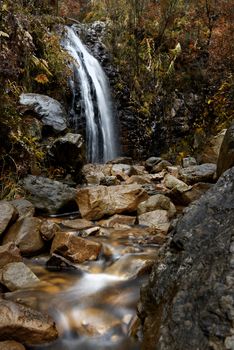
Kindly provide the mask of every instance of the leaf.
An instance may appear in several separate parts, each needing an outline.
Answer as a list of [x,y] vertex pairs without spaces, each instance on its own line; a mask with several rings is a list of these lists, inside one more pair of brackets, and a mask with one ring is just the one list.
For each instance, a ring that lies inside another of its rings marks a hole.
[[45,84],[49,82],[49,81],[48,77],[44,74],[40,74],[38,75],[33,79],[36,81],[41,84]]
[[6,33],[2,31],[0,31],[0,37],[4,37],[9,38],[9,35]]

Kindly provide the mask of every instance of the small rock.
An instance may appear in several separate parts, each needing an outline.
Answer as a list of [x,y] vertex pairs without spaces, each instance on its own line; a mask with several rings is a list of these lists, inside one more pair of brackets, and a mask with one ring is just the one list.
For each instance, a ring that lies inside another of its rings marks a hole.
[[0,201],[0,235],[4,232],[10,223],[15,221],[17,218],[18,214],[14,206],[8,202],[4,201]]
[[172,165],[171,163],[165,160],[162,160],[162,161],[154,166],[153,167],[151,171],[152,173],[156,173],[160,172],[165,169],[167,169],[167,167]]
[[197,164],[197,162],[195,158],[188,156],[190,157],[186,157],[182,159],[182,166],[185,168],[192,166],[198,165]]
[[34,216],[35,212],[35,209],[32,203],[29,201],[25,199],[15,199],[17,200],[12,200],[10,203],[17,209],[19,216],[19,218],[30,217]]
[[176,209],[174,205],[170,200],[169,198],[161,194],[158,194],[150,197],[148,197],[150,198],[143,202],[142,202],[139,204],[137,209],[138,215],[144,214],[144,213],[156,210],[156,209],[160,209],[167,210],[168,212],[168,217],[170,217],[170,218],[174,216],[176,212]]
[[40,344],[46,343],[55,340],[58,336],[58,334],[54,323],[51,318],[44,313],[43,314],[30,308],[24,306],[13,302],[4,300],[0,300],[0,339],[5,340],[10,338],[23,343],[27,345]]
[[111,175],[114,176],[115,176],[121,180],[126,180],[131,173],[132,167],[131,165],[121,164],[114,164],[112,167],[111,171]]
[[40,281],[34,273],[22,262],[12,262],[14,263],[9,263],[2,269],[1,274],[2,275],[1,279],[1,283],[7,287],[10,291],[14,291],[20,289],[31,287],[36,284]]
[[190,166],[186,168],[181,168],[180,171],[180,178],[185,182],[188,184],[193,184],[199,182],[214,182],[214,177],[216,170],[216,165],[212,163],[208,163],[206,164],[191,166]]
[[158,157],[152,157],[148,158],[145,162],[145,166],[147,170],[151,171],[154,166],[155,166],[162,161],[162,158]]
[[9,340],[7,341],[0,342],[0,350],[25,350],[25,347],[21,344],[15,341]]
[[109,186],[119,185],[120,183],[120,182],[117,178],[116,176],[106,176],[102,178],[101,177],[100,184],[100,185]]
[[92,221],[89,221],[85,219],[76,219],[72,220],[66,220],[62,221],[62,225],[66,227],[68,227],[77,230],[82,230],[88,228],[95,226],[94,225]]
[[179,192],[182,193],[189,190],[192,187],[187,185],[187,184],[173,176],[169,174],[167,174],[164,179],[164,184],[167,188],[171,189],[175,189]]
[[116,228],[120,227],[124,227],[134,225],[136,221],[136,217],[135,216],[131,216],[121,215],[116,214],[108,219],[99,221],[98,224],[103,227],[116,227]]
[[126,184],[151,184],[151,177],[150,175],[146,176],[148,175],[133,175],[126,180]]
[[6,244],[1,246],[0,247],[0,269],[2,268],[9,263],[22,261],[22,257],[21,256],[20,251],[13,242],[10,242]]
[[56,254],[52,254],[52,255],[48,261],[46,262],[46,266],[48,270],[57,271],[70,270],[68,271],[73,270],[78,271],[78,268],[67,259],[61,256]]
[[179,200],[180,204],[185,205],[187,205],[196,200],[197,200],[207,191],[213,186],[213,184],[207,183],[197,183],[193,185],[191,189],[182,193],[181,194],[180,198],[178,198],[177,194],[176,193],[174,197],[176,197],[177,196],[177,200]]
[[149,173],[146,170],[144,166],[138,165],[133,165],[131,171],[131,175],[140,175],[138,176],[144,175]]
[[138,219],[140,225],[145,225],[152,228],[153,229],[155,233],[162,233],[166,235],[168,232],[170,225],[169,219],[168,216],[168,212],[165,210],[158,209],[153,211],[152,211],[139,215]]
[[57,232],[60,231],[60,227],[55,223],[51,221],[47,220],[43,220],[43,221],[40,227],[41,237],[42,235],[43,240],[47,241],[51,241],[54,237]]
[[75,263],[81,263],[88,260],[96,260],[101,250],[101,244],[84,238],[78,237],[72,233],[62,232],[57,232],[51,246],[51,254],[54,253],[62,256],[71,261]]
[[82,230],[80,233],[82,237],[88,237],[92,235],[98,235],[100,231],[100,227],[98,226],[94,226],[96,227],[92,227],[87,229]]
[[133,163],[133,161],[131,157],[120,157],[116,158],[112,160],[107,162],[107,164],[121,164],[132,165]]

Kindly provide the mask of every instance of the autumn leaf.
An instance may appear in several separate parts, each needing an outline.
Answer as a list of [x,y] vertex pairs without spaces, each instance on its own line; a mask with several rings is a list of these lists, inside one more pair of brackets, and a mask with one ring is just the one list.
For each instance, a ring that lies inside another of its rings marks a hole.
[[41,84],[47,84],[49,81],[48,77],[44,74],[40,74],[38,75],[33,79],[36,81]]

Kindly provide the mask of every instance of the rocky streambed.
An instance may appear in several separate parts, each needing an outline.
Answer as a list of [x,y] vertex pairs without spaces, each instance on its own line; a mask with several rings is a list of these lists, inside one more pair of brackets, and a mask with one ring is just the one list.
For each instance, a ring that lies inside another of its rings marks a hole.
[[[0,201],[0,232],[1,236],[0,257],[0,280],[1,284],[0,313],[0,349],[22,349],[31,349],[140,349],[143,335],[145,349],[157,348],[160,325],[157,321],[162,315],[163,300],[169,292],[168,307],[173,303],[173,295],[170,291],[176,291],[177,282],[183,275],[183,266],[193,266],[189,263],[190,253],[186,253],[186,242],[190,240],[190,231],[186,229],[185,238],[170,240],[174,233],[184,231],[179,225],[190,220],[193,211],[193,206],[188,213],[181,214],[184,208],[200,198],[206,192],[211,194],[200,202],[202,213],[196,220],[205,220],[207,207],[209,200],[220,187],[225,187],[224,181],[233,181],[233,171],[221,184],[213,185],[216,165],[212,164],[197,165],[191,157],[184,159],[183,167],[175,166],[160,158],[153,157],[140,164],[133,164],[130,158],[120,158],[108,164],[102,165],[89,164],[84,166],[82,171],[84,184],[75,188],[70,187],[64,183],[37,176],[27,176],[22,183],[28,194],[27,199],[17,199],[10,202]],[[162,285],[155,287],[157,271],[167,271],[167,264],[161,261],[166,257],[169,261],[170,271],[164,273],[168,288],[164,286],[162,277]],[[138,318],[136,314],[136,306],[139,299],[140,286],[145,282],[154,265],[149,286],[142,290],[142,303],[138,307]],[[185,261],[181,258],[177,261],[170,250],[171,244],[182,250]],[[162,345],[161,349],[182,349],[182,347],[165,346],[164,338],[160,337]],[[230,216],[233,207],[231,198],[226,209]],[[73,213],[65,216],[70,209]],[[230,344],[231,338],[226,336]],[[175,337],[180,333],[175,331]],[[194,255],[195,260],[200,258]]]

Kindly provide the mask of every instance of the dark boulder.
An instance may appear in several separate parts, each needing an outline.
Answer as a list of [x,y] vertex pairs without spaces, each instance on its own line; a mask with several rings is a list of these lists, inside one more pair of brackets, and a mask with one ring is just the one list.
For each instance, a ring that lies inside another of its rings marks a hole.
[[225,171],[233,166],[234,166],[234,122],[233,120],[232,124],[226,132],[221,146],[217,164],[217,178],[219,178],[222,174]]
[[234,168],[230,168],[205,195],[188,207],[176,224],[170,245],[161,252],[161,257],[154,266],[148,284],[141,290],[141,304],[139,304],[139,316],[142,323],[144,336],[143,349],[172,350],[178,350],[233,349],[233,317],[234,297],[233,293],[234,231]]

